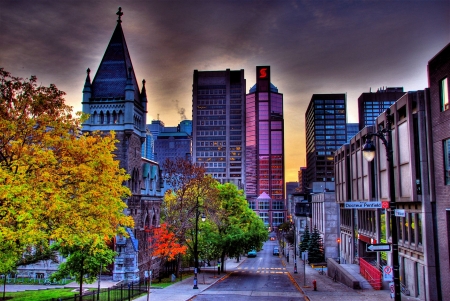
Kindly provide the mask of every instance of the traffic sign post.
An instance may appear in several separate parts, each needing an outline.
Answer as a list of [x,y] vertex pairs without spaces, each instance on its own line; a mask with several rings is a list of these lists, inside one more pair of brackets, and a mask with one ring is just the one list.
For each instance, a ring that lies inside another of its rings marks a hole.
[[391,266],[383,266],[383,281],[393,281],[393,270]]
[[391,251],[391,245],[389,244],[369,244],[367,245],[366,246],[366,251],[369,252],[378,252],[387,251]]

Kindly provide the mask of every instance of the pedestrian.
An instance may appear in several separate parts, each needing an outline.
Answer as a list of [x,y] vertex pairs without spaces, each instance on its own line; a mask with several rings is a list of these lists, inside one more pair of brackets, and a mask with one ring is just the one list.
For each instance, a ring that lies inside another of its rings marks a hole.
[[217,266],[218,270],[218,275],[220,275],[221,263],[219,259]]

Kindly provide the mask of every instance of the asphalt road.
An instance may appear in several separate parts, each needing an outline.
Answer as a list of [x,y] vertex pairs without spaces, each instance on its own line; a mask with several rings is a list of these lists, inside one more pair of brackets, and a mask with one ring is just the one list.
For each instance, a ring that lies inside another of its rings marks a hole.
[[273,255],[273,247],[277,246],[277,241],[269,241],[264,244],[263,249],[259,251],[256,258],[249,258],[225,279],[215,284],[203,292],[194,299],[197,301],[215,300],[240,301],[271,301],[275,300],[279,301],[304,300],[303,295],[294,284],[282,263],[281,258]]

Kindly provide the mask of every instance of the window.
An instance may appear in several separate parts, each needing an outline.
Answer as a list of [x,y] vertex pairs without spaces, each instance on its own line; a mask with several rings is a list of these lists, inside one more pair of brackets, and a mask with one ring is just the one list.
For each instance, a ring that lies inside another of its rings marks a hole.
[[445,185],[450,185],[450,139],[446,139],[448,140],[444,140],[444,155],[443,153],[444,159],[444,170],[445,174],[444,177],[444,181]]
[[440,93],[441,107],[441,111],[449,110],[450,109],[449,102],[448,82],[448,78],[444,78],[444,79],[440,81]]

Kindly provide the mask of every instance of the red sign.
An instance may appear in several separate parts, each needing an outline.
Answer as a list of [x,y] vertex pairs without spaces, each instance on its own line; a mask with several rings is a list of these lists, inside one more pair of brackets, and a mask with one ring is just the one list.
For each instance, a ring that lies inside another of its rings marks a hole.
[[389,201],[382,201],[382,208],[386,209],[390,207],[389,205]]
[[267,68],[262,68],[260,69],[259,70],[259,78],[267,78]]

